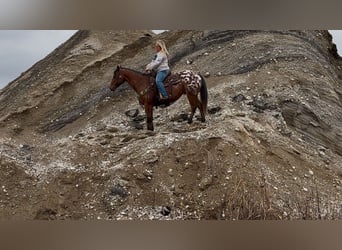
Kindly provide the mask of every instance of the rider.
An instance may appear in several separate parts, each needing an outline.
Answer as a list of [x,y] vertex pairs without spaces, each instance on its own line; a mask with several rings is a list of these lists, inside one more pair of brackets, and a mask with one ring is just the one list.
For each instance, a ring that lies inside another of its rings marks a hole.
[[166,100],[168,99],[168,95],[165,89],[163,82],[166,77],[168,74],[170,69],[168,63],[169,52],[168,51],[165,44],[163,40],[157,40],[155,44],[155,48],[157,52],[152,61],[147,65],[145,70],[148,71],[153,70],[151,69],[156,69],[157,73],[156,78],[156,82],[160,95],[160,100]]

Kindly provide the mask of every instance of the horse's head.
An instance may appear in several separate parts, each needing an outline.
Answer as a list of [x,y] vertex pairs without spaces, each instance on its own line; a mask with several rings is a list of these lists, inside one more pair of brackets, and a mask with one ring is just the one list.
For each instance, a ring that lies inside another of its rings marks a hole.
[[109,88],[113,91],[118,87],[124,82],[125,82],[125,80],[121,72],[121,68],[120,65],[118,65],[114,72],[113,77],[109,86]]

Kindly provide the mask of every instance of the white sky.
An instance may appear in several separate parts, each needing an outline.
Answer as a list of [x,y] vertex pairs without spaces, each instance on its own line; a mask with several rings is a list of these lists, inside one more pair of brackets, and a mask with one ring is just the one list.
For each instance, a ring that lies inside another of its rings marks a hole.
[[29,69],[34,64],[46,56],[60,45],[71,37],[76,31],[74,30],[0,30],[0,89],[19,76],[23,72]]
[[[19,76],[23,72],[29,69],[34,64],[46,56],[56,48],[71,37],[76,31],[74,30],[0,30],[0,89]],[[342,55],[342,30],[330,30],[333,36],[334,42],[337,46],[339,54]],[[162,30],[159,31],[155,30],[156,33],[160,33]]]

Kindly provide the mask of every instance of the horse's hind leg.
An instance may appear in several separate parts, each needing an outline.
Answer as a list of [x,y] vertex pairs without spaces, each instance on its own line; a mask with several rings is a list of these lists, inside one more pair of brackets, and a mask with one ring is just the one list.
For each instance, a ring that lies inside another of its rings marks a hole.
[[201,122],[205,122],[206,121],[205,116],[205,114],[203,106],[200,100],[194,95],[188,94],[188,99],[191,106],[191,113],[189,118],[188,119],[188,123],[192,123],[193,119],[193,117],[197,108],[199,108],[201,116]]
[[198,100],[198,104],[201,115],[201,122],[205,122],[206,121],[205,116],[205,114],[203,106],[201,102],[199,101]]
[[191,113],[189,117],[188,118],[188,123],[190,124],[192,123],[194,114],[198,106],[198,101],[196,96],[189,94],[187,94],[188,100],[190,104],[191,108]]

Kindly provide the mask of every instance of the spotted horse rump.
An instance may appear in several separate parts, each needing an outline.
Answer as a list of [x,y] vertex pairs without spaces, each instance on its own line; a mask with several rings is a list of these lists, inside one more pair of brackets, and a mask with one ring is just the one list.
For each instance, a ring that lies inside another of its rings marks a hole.
[[186,70],[182,71],[177,73],[177,74],[181,81],[184,82],[187,92],[189,92],[195,95],[196,95],[200,92],[201,86],[201,78],[199,74],[195,74],[195,73],[189,70]]

